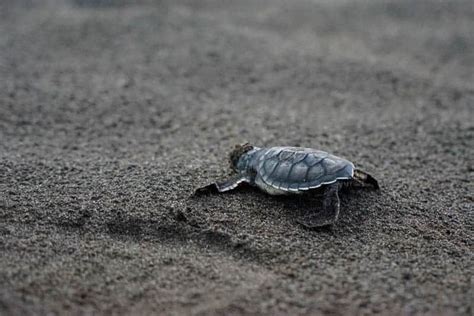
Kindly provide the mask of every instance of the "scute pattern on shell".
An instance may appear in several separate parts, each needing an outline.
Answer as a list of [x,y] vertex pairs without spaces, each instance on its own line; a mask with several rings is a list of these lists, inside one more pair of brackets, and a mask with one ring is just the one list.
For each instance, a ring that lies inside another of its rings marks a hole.
[[329,184],[341,179],[351,179],[353,176],[354,166],[351,162],[336,156],[320,151],[308,148],[282,147],[272,147],[260,156],[257,172],[259,177],[267,184],[276,189],[287,191],[302,191],[317,188],[325,184]]

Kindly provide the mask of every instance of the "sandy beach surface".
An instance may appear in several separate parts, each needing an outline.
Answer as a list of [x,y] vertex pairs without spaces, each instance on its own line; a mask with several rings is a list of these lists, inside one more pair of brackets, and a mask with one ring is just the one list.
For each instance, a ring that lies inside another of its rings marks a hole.
[[[463,315],[472,314],[472,286],[474,147],[474,3],[470,0],[437,1],[433,0],[331,1],[292,0],[192,1],[57,0],[41,1],[0,1],[0,315],[156,314],[163,315]],[[334,228],[309,230],[295,222],[301,208],[317,207],[318,199],[303,201],[271,197],[251,188],[229,194],[189,198],[195,188],[229,175],[228,152],[236,144],[248,141],[260,146],[291,145],[320,148],[351,160],[380,180],[381,192],[357,191],[342,195],[340,219]]]

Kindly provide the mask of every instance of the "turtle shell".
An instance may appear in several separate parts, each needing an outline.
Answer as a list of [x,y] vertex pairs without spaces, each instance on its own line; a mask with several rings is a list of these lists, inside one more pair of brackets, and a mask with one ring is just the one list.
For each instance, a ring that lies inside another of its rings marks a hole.
[[309,148],[289,147],[271,147],[259,157],[259,162],[257,166],[257,175],[262,179],[264,183],[276,189],[295,192],[314,189],[326,184],[330,184],[342,179],[352,179],[354,172],[354,165],[349,161],[322,151]]

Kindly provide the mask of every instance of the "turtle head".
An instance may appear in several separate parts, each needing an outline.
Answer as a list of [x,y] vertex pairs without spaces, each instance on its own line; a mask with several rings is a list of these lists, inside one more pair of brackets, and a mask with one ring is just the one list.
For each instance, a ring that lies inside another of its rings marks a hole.
[[243,143],[245,144],[239,144],[234,147],[230,154],[230,161],[232,169],[236,171],[239,171],[238,164],[239,161],[242,156],[243,155],[248,152],[255,148],[254,147],[248,143]]

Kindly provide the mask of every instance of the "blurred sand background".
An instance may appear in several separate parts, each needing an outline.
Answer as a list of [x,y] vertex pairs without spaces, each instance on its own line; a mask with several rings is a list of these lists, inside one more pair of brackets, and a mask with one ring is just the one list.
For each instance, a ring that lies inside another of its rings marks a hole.
[[[43,1],[0,1],[0,315],[66,314],[126,314],[195,315],[302,314],[469,315],[472,311],[473,164],[474,148],[474,2],[470,0],[296,1],[115,1],[109,0]],[[227,155],[233,144],[248,140],[257,145],[297,145],[323,149],[352,160],[381,180],[382,193],[359,192],[343,195],[340,220],[334,229],[308,230],[295,223],[296,204],[249,189],[232,194],[189,199],[195,187],[228,175]]]

